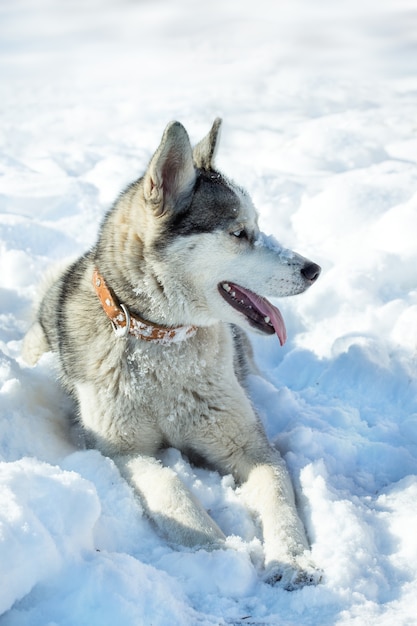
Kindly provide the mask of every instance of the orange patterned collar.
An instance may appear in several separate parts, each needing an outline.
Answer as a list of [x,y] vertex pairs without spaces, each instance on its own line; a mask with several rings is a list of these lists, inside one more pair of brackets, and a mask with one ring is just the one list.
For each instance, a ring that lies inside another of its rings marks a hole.
[[175,327],[165,327],[143,320],[136,314],[130,313],[127,307],[122,303],[119,304],[96,268],[93,273],[93,285],[104,311],[110,320],[114,331],[117,336],[123,337],[129,334],[139,339],[162,344],[175,343],[180,342],[194,335],[198,327],[192,325]]

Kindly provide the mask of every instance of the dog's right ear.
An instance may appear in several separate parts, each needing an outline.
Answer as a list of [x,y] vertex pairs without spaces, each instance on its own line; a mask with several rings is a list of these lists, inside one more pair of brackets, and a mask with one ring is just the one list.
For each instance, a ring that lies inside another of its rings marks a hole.
[[180,196],[189,193],[193,187],[196,179],[196,174],[193,162],[192,149],[188,135],[184,127],[178,122],[171,122],[165,129],[160,145],[152,158],[144,179],[144,194],[146,202],[151,205],[156,215],[160,216],[172,210]]

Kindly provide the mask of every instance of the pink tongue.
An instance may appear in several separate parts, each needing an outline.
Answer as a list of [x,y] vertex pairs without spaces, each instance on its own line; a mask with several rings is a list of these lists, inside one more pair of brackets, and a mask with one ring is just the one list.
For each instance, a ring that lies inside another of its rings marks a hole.
[[286,327],[283,318],[279,309],[270,303],[267,299],[256,294],[239,286],[238,288],[245,294],[252,303],[265,317],[268,316],[273,327],[279,339],[281,346],[283,346],[287,338]]

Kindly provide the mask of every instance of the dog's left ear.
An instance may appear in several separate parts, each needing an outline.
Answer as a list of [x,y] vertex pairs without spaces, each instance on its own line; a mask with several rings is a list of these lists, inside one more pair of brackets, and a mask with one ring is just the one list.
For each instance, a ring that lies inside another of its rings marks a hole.
[[208,135],[201,140],[195,147],[193,151],[193,156],[196,167],[206,170],[210,170],[214,168],[214,161],[220,137],[220,130],[222,121],[221,118],[216,118]]
[[188,135],[184,127],[178,122],[171,122],[165,129],[160,145],[152,158],[144,179],[144,193],[145,199],[152,207],[156,215],[160,216],[172,210],[180,197],[192,191],[196,178],[196,174],[193,162],[192,149]]

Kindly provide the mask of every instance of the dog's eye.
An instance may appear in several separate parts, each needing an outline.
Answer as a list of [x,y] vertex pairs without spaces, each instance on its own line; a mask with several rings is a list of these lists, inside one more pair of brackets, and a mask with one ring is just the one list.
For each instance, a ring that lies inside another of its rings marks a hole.
[[231,235],[239,239],[243,239],[247,240],[249,239],[247,231],[244,229],[239,229],[232,232]]

